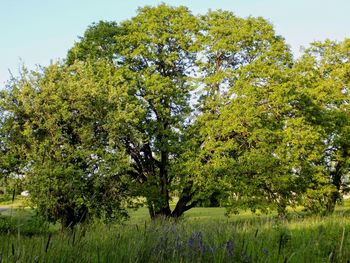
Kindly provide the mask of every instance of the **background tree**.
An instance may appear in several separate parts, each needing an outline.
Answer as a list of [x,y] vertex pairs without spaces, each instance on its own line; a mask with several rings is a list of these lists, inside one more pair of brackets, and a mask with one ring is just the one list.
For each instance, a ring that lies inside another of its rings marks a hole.
[[336,202],[341,200],[343,191],[347,191],[348,186],[346,182],[349,171],[349,155],[350,151],[349,136],[350,132],[349,103],[349,94],[350,68],[349,64],[350,54],[350,41],[347,39],[342,42],[337,42],[329,41],[312,43],[295,67],[296,73],[294,77],[298,84],[297,88],[300,95],[299,106],[306,121],[319,133],[321,145],[318,152],[319,160],[317,164],[322,167],[322,171],[319,177],[322,183],[310,185],[309,190],[309,195],[317,197],[319,209],[324,209],[328,212],[333,212]]
[[64,227],[73,227],[76,223],[85,221],[90,218],[98,217],[106,219],[119,218],[126,214],[122,207],[122,202],[126,200],[127,191],[123,178],[130,166],[122,148],[118,146],[116,142],[110,138],[105,126],[116,113],[120,116],[118,126],[122,130],[126,120],[132,118],[134,113],[126,111],[127,99],[127,87],[120,84],[120,79],[114,68],[107,63],[97,62],[92,65],[88,63],[78,63],[68,67],[59,65],[51,65],[41,73],[36,73],[23,75],[19,80],[13,82],[8,90],[2,93],[1,105],[5,115],[4,124],[12,129],[14,136],[20,135],[21,141],[12,136],[12,143],[23,149],[22,156],[23,171],[30,194],[31,201],[42,216],[53,222],[60,220]]
[[280,214],[284,214],[287,205],[294,205],[299,202],[301,194],[305,188],[304,183],[305,171],[301,169],[303,142],[311,138],[300,135],[297,140],[291,135],[294,126],[288,118],[292,117],[292,107],[290,103],[293,99],[294,94],[289,79],[293,61],[291,54],[283,39],[275,34],[272,26],[262,18],[253,18],[243,19],[235,17],[232,13],[224,11],[214,11],[202,17],[205,30],[201,38],[203,57],[201,61],[201,80],[202,94],[199,108],[202,113],[197,119],[202,141],[200,158],[203,165],[206,180],[215,182],[220,180],[232,196],[229,206],[234,210],[238,207],[244,206],[253,210],[258,209],[265,211],[270,208],[277,209]]
[[[11,101],[11,105],[5,103],[6,94],[11,90],[14,83],[19,83],[23,86],[26,86],[29,80],[26,80],[24,76],[29,74],[27,70],[23,65],[20,72],[20,81],[12,78],[0,92],[1,99],[0,104],[0,175],[6,184],[7,179],[13,177],[20,177],[24,174],[25,165],[22,161],[26,153],[24,145],[25,145],[25,139],[21,133],[19,126],[23,124],[23,120],[27,114],[20,106],[20,101],[14,99]],[[12,114],[7,110],[9,106],[11,107]]]

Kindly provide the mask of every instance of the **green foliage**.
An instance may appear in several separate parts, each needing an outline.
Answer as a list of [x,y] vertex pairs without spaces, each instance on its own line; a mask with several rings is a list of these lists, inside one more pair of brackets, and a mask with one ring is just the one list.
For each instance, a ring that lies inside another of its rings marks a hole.
[[142,114],[138,116],[138,122],[135,130],[140,137],[129,137],[124,146],[126,150],[135,163],[136,175],[141,183],[138,194],[145,197],[152,217],[159,214],[170,215],[171,211],[169,205],[173,182],[179,178],[177,173],[172,173],[174,164],[183,147],[183,135],[185,128],[185,122],[191,110],[189,105],[190,93],[193,89],[190,83],[190,74],[195,62],[196,55],[194,51],[197,20],[190,13],[188,9],[183,7],[175,8],[169,7],[164,4],[154,8],[147,7],[140,9],[138,15],[130,20],[123,22],[120,26],[124,33],[115,37],[120,46],[120,67],[123,71],[128,86],[132,88],[140,106],[143,110]]
[[301,59],[295,66],[295,81],[300,99],[298,107],[305,120],[314,131],[320,139],[318,145],[318,152],[314,155],[318,160],[314,164],[321,167],[314,181],[309,186],[308,195],[317,195],[318,205],[321,206],[323,211],[333,212],[336,202],[341,200],[342,192],[347,192],[346,176],[348,176],[349,170],[349,127],[350,122],[349,113],[349,75],[350,43],[347,39],[342,42],[333,42],[328,40],[322,43],[318,42],[312,44]]
[[[66,226],[95,217],[107,219],[118,218],[126,213],[123,209],[126,204],[144,202],[148,207],[150,216],[180,217],[186,211],[199,204],[226,205],[233,213],[242,207],[265,212],[275,210],[284,217],[288,207],[302,206],[317,213],[332,212],[336,203],[348,189],[345,181],[349,171],[349,71],[349,41],[313,43],[300,60],[294,60],[283,38],[275,33],[272,25],[261,17],[240,18],[227,11],[209,11],[206,15],[195,16],[185,7],[173,7],[162,4],[156,7],[140,7],[136,16],[120,23],[102,21],[91,25],[68,53],[64,64],[58,63],[31,73],[24,70],[20,78],[9,83],[6,91],[1,92],[0,113],[0,173],[3,180],[24,180],[31,194],[31,201],[41,214],[53,222],[59,220]],[[174,210],[169,207],[173,196],[177,199]]]
[[98,60],[101,59],[103,60],[106,59],[111,62],[115,61],[117,59],[116,54],[117,48],[117,44],[115,36],[119,34],[120,30],[116,22],[112,22],[100,21],[100,22],[92,24],[85,32],[83,37],[80,37],[80,41],[75,44],[74,47],[69,50],[66,61],[68,65],[74,64],[74,60],[82,61],[86,61],[90,59]]
[[[12,127],[21,137],[22,142],[17,146],[22,148],[23,164],[23,172],[33,205],[37,207],[39,213],[51,221],[61,220],[64,226],[73,225],[92,216],[111,218],[118,217],[122,214],[121,203],[125,198],[126,190],[124,186],[123,177],[128,169],[128,162],[123,151],[119,149],[117,143],[111,139],[106,129],[106,125],[110,123],[110,119],[122,111],[124,117],[128,118],[123,101],[126,87],[114,88],[119,81],[114,69],[103,62],[94,64],[77,64],[67,67],[53,65],[49,67],[39,76],[30,74],[13,83],[11,89],[3,94],[3,106],[8,116],[7,120]],[[124,124],[120,121],[118,125],[120,129]]]
[[[293,91],[288,82],[289,72],[292,65],[292,58],[290,52],[283,39],[275,34],[271,25],[261,18],[253,18],[243,19],[235,17],[232,13],[217,11],[202,17],[203,22],[207,31],[203,34],[202,43],[205,56],[201,64],[202,73],[201,84],[202,88],[201,92],[202,96],[199,106],[203,113],[197,118],[202,143],[200,156],[203,167],[202,171],[214,182],[220,181],[227,186],[231,194],[231,207],[240,206],[246,206],[254,210],[261,209],[276,208],[283,214],[287,205],[294,205],[301,189],[297,186],[300,182],[293,171],[294,165],[289,155],[283,151],[289,143],[286,117],[291,113],[289,103],[292,99]],[[300,153],[293,153],[294,157]]]
[[4,236],[9,235],[14,235],[19,234],[23,237],[27,237],[26,236],[30,237],[36,235],[48,234],[48,227],[47,222],[46,222],[41,218],[37,216],[34,216],[29,218],[18,220],[16,218],[8,216],[0,216],[0,235]]

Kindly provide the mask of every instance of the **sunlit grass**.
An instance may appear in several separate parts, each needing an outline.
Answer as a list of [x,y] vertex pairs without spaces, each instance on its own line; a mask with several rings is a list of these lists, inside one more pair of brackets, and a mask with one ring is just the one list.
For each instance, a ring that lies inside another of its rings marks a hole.
[[[146,207],[135,211],[130,211],[130,219],[122,224],[111,224],[107,225],[97,222],[86,227],[80,226],[72,232],[61,232],[57,225],[42,232],[37,232],[25,229],[25,223],[30,224],[29,220],[33,212],[27,209],[18,210],[11,216],[14,222],[19,219],[24,221],[18,221],[18,232],[0,235],[0,255],[3,262],[347,262],[350,258],[350,229],[349,204],[347,200],[333,215],[324,217],[316,216],[308,216],[299,211],[282,220],[272,215],[255,215],[248,211],[243,211],[238,215],[226,217],[224,208],[196,208],[186,212],[184,218],[176,222],[167,220],[150,221]],[[34,229],[41,226],[33,225]]]

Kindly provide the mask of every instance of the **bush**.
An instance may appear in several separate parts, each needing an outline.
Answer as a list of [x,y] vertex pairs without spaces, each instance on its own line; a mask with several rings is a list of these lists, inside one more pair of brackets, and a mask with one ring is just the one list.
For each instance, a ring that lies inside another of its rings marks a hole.
[[12,195],[8,194],[3,194],[1,195],[0,196],[0,203],[8,202],[12,200]]
[[48,232],[48,224],[44,222],[41,218],[37,216],[33,216],[23,221],[18,220],[16,217],[4,216],[0,216],[0,235],[3,234],[17,234],[19,233],[24,236],[31,236],[40,234],[44,234]]

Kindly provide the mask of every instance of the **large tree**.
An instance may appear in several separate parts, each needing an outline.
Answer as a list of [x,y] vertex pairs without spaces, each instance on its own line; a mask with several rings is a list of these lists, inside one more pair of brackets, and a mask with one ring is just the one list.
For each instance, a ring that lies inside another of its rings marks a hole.
[[236,17],[230,12],[215,11],[201,17],[205,30],[200,38],[202,46],[201,73],[201,97],[199,107],[201,112],[195,124],[199,127],[201,145],[200,157],[202,165],[201,171],[206,174],[206,180],[220,182],[231,195],[229,206],[233,209],[244,206],[253,210],[277,209],[281,216],[285,213],[287,205],[295,205],[301,202],[301,197],[314,170],[313,163],[310,159],[316,148],[309,146],[312,142],[316,143],[320,138],[311,132],[313,128],[296,115],[293,103],[297,94],[291,80],[293,63],[292,56],[282,37],[278,36],[268,22],[261,18],[252,18],[244,19]]
[[[128,197],[145,202],[153,219],[159,216],[177,217],[204,200],[229,196],[229,207],[245,206],[251,209],[277,209],[282,216],[288,205],[305,204],[313,208],[321,190],[329,200],[330,182],[335,186],[332,204],[339,198],[337,194],[341,188],[341,178],[346,175],[348,167],[348,42],[315,44],[295,66],[290,51],[283,38],[276,34],[271,24],[261,18],[240,18],[228,11],[211,11],[201,16],[194,16],[186,7],[172,7],[162,4],[156,7],[140,8],[136,16],[119,24],[112,22],[100,22],[91,26],[68,53],[65,64],[51,66],[33,74],[26,75],[11,84],[1,99],[1,149],[0,167],[4,173],[24,173],[31,189],[33,203],[53,221],[61,218],[64,225],[74,224],[90,215],[107,217],[120,215],[122,204]],[[174,210],[170,206],[171,198],[178,197]]]
[[[250,208],[271,206],[276,207],[283,213],[287,205],[297,203],[298,184],[303,185],[301,178],[307,177],[298,172],[304,157],[287,159],[293,148],[293,157],[300,154],[299,149],[303,146],[302,142],[296,144],[291,135],[294,126],[303,124],[289,120],[287,125],[285,117],[292,117],[292,88],[288,82],[289,71],[293,63],[291,54],[282,37],[276,35],[271,25],[262,18],[239,18],[226,11],[211,11],[201,17],[195,17],[185,7],[173,8],[163,4],[155,8],[147,7],[140,9],[137,16],[116,26],[113,45],[103,49],[114,52],[114,64],[122,73],[126,84],[131,88],[143,111],[137,117],[138,123],[124,139],[124,146],[133,162],[134,169],[133,173],[135,194],[146,198],[151,217],[159,215],[178,217],[200,201],[225,190],[239,196]],[[101,39],[92,41],[84,39],[77,43],[70,53],[83,54],[90,51],[80,47],[90,46],[92,55],[100,47]],[[170,193],[179,195],[179,199],[174,210],[169,209]],[[88,28],[87,35],[99,36],[100,26]],[[282,151],[289,145],[290,151]],[[305,133],[299,138],[306,139]],[[84,59],[88,55],[78,55]]]
[[336,204],[342,197],[342,192],[347,191],[348,187],[346,182],[350,166],[349,160],[350,154],[349,134],[350,130],[349,103],[350,98],[349,94],[350,76],[350,41],[347,39],[342,42],[336,42],[328,40],[323,42],[314,42],[305,52],[303,56],[297,63],[294,70],[295,71],[294,80],[299,96],[299,101],[298,106],[304,118],[318,135],[321,139],[319,144],[318,159],[317,165],[323,167],[319,176],[322,183],[314,184],[310,185],[308,194],[318,201],[319,208],[328,212],[333,212]]
[[8,129],[6,145],[17,149],[16,153],[19,157],[21,170],[16,173],[24,175],[33,205],[37,208],[40,214],[53,223],[59,219],[64,227],[72,227],[77,223],[95,217],[107,219],[118,218],[125,214],[122,204],[126,199],[127,191],[123,178],[129,169],[129,162],[124,151],[116,140],[110,138],[106,126],[115,119],[115,115],[119,115],[119,122],[113,127],[121,133],[125,132],[128,120],[132,119],[135,113],[127,110],[128,105],[127,87],[121,84],[114,66],[104,62],[80,63],[69,66],[53,65],[46,68],[41,72],[25,73],[17,80],[13,80],[8,89],[1,93],[1,107],[4,117],[2,128]]
[[[144,110],[143,114],[139,119],[139,123],[136,128],[141,137],[138,141],[132,140],[127,141],[125,145],[127,151],[135,163],[135,170],[141,183],[140,194],[146,198],[151,217],[159,215],[170,216],[179,216],[190,207],[191,198],[187,201],[185,206],[177,206],[173,212],[170,208],[170,191],[174,191],[173,186],[180,172],[173,168],[177,158],[181,152],[184,145],[183,135],[187,118],[190,112],[190,93],[193,89],[190,79],[196,60],[195,44],[198,27],[198,21],[185,7],[173,8],[163,5],[153,8],[146,7],[140,10],[137,16],[132,19],[121,24],[123,34],[115,36],[120,45],[121,63],[120,67],[124,69],[128,85],[134,88],[135,94]],[[186,189],[177,189],[180,195],[179,203],[183,202],[184,196],[189,194]]]
[[[185,132],[187,119],[191,111],[190,102],[191,92],[194,88],[191,82],[191,75],[195,66],[197,55],[195,47],[198,28],[198,19],[185,7],[172,8],[163,4],[155,8],[147,7],[139,9],[137,16],[118,25],[111,23],[101,22],[89,28],[82,39],[69,51],[67,63],[71,63],[73,57],[81,62],[89,58],[101,59],[101,54],[107,59],[113,58],[114,64],[123,77],[124,83],[130,90],[129,96],[137,99],[141,111],[135,117],[136,122],[130,129],[128,133],[118,137],[133,163],[133,169],[130,173],[132,179],[134,195],[145,197],[152,219],[158,215],[169,216],[178,216],[191,207],[191,188],[187,187],[178,189],[173,188],[183,171],[177,170],[174,166],[185,145]],[[179,205],[172,212],[169,205],[171,192],[177,192],[180,196]],[[113,126],[111,122],[110,129],[113,134]],[[113,38],[108,34],[113,33]],[[97,53],[96,49],[102,51]]]

